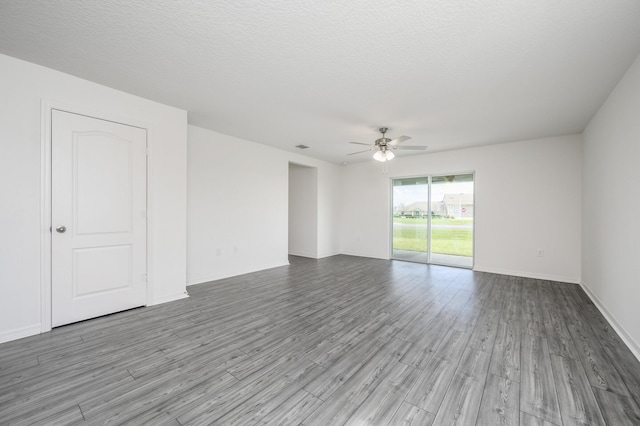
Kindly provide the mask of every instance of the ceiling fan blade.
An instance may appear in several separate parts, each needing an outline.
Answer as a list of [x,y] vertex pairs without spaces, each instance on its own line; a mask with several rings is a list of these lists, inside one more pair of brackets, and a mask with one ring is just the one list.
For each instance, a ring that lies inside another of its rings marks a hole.
[[346,154],[349,155],[353,155],[362,153],[372,151],[372,149],[367,149],[369,150],[360,151],[352,153]]
[[392,148],[396,149],[403,150],[424,150],[428,147],[426,146],[395,146]]
[[371,144],[367,143],[354,142],[350,142],[348,143],[355,144],[369,146],[371,146]]
[[399,144],[407,140],[411,139],[411,137],[410,136],[402,135],[404,136],[400,136],[390,141],[387,145],[394,146],[394,147]]

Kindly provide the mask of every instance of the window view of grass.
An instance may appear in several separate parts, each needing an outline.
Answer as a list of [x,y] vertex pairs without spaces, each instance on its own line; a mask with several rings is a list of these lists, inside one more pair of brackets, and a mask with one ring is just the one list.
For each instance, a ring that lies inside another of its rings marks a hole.
[[[434,218],[432,221],[432,253],[471,257],[473,254],[473,233],[472,229],[462,228],[458,229],[454,228],[439,228],[435,225],[470,225],[474,222],[469,219],[454,219]],[[423,252],[427,251],[427,218],[404,218],[396,217],[393,224],[419,225],[417,226],[394,226],[393,244],[394,250],[402,250]]]

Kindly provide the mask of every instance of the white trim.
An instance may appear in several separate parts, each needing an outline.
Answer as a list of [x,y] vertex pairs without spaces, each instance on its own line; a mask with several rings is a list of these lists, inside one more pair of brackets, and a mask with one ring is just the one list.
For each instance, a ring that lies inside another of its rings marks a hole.
[[289,253],[287,254],[291,255],[309,258],[316,259],[319,257],[315,255],[316,254],[297,252],[293,251],[289,251]]
[[316,258],[318,259],[321,259],[334,256],[340,255],[343,253],[337,252],[332,252],[328,254],[320,255]]
[[180,293],[175,295],[169,296],[164,297],[156,300],[148,301],[147,302],[147,306],[151,306],[179,300],[190,297],[189,296],[189,294],[185,291],[184,293]]
[[51,330],[51,142],[51,111],[52,107],[50,103],[43,100],[41,104],[41,213],[40,264],[41,270],[40,285],[40,309],[41,315],[40,332],[46,332]]
[[41,330],[41,324],[36,324],[29,326],[7,331],[0,333],[0,343],[2,343],[34,335],[40,334]]
[[[146,120],[130,116],[124,117],[116,110],[108,111],[95,109],[91,106],[70,105],[64,102],[41,99],[41,203],[40,207],[41,215],[40,262],[41,269],[40,284],[40,310],[41,322],[38,327],[40,334],[51,330],[51,230],[51,126],[52,122],[51,111],[54,109],[141,128],[146,130],[147,138],[147,186],[146,190],[147,228],[146,254],[147,258],[146,268],[147,280],[147,286],[146,305],[157,304],[153,299],[153,269],[151,252],[152,252],[152,231],[150,214],[153,199],[150,183],[152,175],[152,128]],[[169,297],[164,299],[173,300]]]
[[606,308],[604,305],[588,287],[584,282],[580,282],[579,285],[585,292],[615,331],[627,346],[636,358],[640,361],[640,344],[633,339],[633,338],[625,329]]
[[324,258],[338,255],[343,253],[337,252],[332,252],[327,254],[319,255],[313,255],[308,253],[292,252],[287,253],[290,255],[309,258],[316,259],[320,259]]
[[286,263],[278,264],[272,266],[268,266],[263,268],[259,268],[243,271],[237,274],[232,274],[217,276],[212,276],[193,278],[187,280],[187,286],[201,284],[205,283],[224,279],[253,273],[290,265],[288,261]]
[[344,251],[338,254],[344,255],[363,258],[377,259],[382,260],[395,260],[388,257],[383,257],[375,255],[369,255],[363,254],[360,252],[357,253],[353,252]]
[[508,275],[529,278],[552,281],[567,283],[578,284],[580,283],[580,279],[575,277],[560,276],[545,274],[540,274],[536,273],[502,269],[498,268],[493,268],[479,267],[476,265],[472,270],[479,272],[485,272],[498,274],[503,275]]

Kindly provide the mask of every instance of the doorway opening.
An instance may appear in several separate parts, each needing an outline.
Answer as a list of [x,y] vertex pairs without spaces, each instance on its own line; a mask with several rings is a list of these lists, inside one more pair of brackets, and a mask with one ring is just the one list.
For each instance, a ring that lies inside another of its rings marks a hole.
[[431,175],[409,178],[392,179],[392,259],[469,268],[473,268],[474,226],[474,173],[468,173],[445,175]]
[[317,215],[318,181],[318,169],[289,162],[288,233],[288,253],[292,255],[313,258],[317,258],[318,248],[318,219]]

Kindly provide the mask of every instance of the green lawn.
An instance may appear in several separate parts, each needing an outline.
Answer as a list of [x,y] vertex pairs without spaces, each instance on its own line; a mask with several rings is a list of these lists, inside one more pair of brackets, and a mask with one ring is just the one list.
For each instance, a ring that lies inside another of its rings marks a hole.
[[[432,229],[432,252],[436,253],[471,257],[473,254],[473,231],[470,229]],[[393,242],[393,248],[399,250],[404,250],[426,252],[426,244],[427,232],[426,227],[412,228],[414,227],[398,227],[394,229]],[[437,219],[442,220],[441,224],[452,224],[473,223],[470,221]],[[401,223],[421,223],[419,219],[406,219],[394,218],[395,224],[399,220],[407,220],[412,222],[398,222]],[[438,222],[432,220],[434,224]]]

